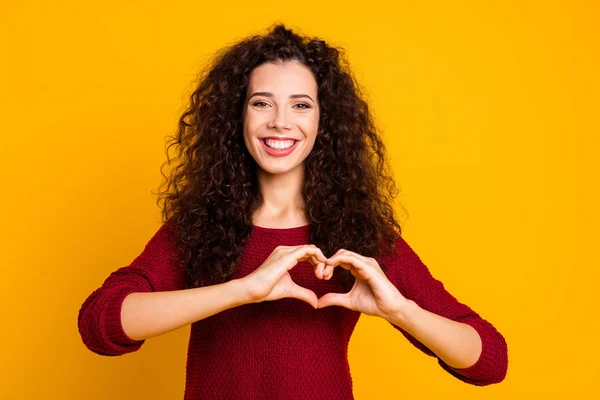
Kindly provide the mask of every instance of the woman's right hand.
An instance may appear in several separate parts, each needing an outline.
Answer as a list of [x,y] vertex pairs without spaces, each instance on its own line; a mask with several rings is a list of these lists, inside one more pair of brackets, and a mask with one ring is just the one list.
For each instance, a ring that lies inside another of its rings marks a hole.
[[315,268],[315,275],[323,280],[326,258],[319,248],[312,244],[296,246],[277,246],[261,266],[243,278],[245,284],[250,294],[250,303],[275,300],[283,298],[296,298],[311,304],[316,310],[318,303],[318,298],[314,292],[295,283],[288,272],[300,261],[309,260]]

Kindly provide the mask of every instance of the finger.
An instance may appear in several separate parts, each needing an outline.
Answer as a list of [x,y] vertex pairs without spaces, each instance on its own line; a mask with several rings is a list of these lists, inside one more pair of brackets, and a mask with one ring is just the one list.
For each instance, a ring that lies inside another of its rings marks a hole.
[[311,255],[309,259],[309,262],[315,266],[320,263],[326,264],[325,263],[326,258],[323,254],[322,258],[321,256],[317,256]]
[[304,245],[298,247],[289,254],[295,257],[297,261],[310,260],[311,264],[316,264],[320,262],[325,262],[327,259],[319,248],[313,245]]
[[[331,257],[326,260],[327,264],[334,266],[340,266],[346,269],[350,269],[342,264],[351,264],[355,267],[355,264],[360,264],[364,269],[365,262],[360,259],[353,254],[349,253],[340,253],[342,254],[337,254]],[[360,265],[356,265],[358,267]]]
[[328,293],[318,299],[318,308],[322,308],[330,306],[340,306],[351,309],[351,301],[349,295],[346,293]]
[[[296,246],[290,253],[296,254],[298,261],[308,260],[311,262],[316,264],[319,260],[321,255],[325,257],[319,248],[312,244],[306,244],[304,245]],[[323,262],[322,258],[320,261]]]
[[368,261],[368,257],[366,257],[358,253],[347,250],[346,253],[354,256],[366,262]]
[[332,265],[334,268],[338,266],[348,270],[355,270],[362,279],[368,281],[372,279],[374,275],[373,268],[375,268],[371,265],[352,254],[339,254],[334,256],[327,260],[327,264]]
[[333,255],[343,254],[347,255],[349,254],[354,256],[366,262],[370,261],[369,260],[369,257],[366,257],[358,253],[345,249],[341,248]]
[[329,279],[332,277],[333,273],[333,266],[327,263],[322,263],[319,265],[323,266],[321,268],[317,267],[316,271],[315,269],[315,273],[319,279]]
[[346,251],[345,249],[341,248],[337,250],[335,254],[334,252],[334,256],[340,254],[345,251]]
[[315,262],[325,262],[327,258],[323,253],[322,250],[316,247],[317,252],[314,258],[315,258]]
[[324,278],[328,280],[329,279],[332,277],[333,273],[333,271],[334,267],[328,264],[326,264],[326,266],[324,270]]
[[382,268],[381,267],[375,258],[371,257],[367,257],[355,252],[348,252],[363,261],[367,264],[372,266],[376,269],[382,272],[383,272]]
[[[323,274],[322,272],[323,278],[327,280],[332,278],[335,266],[331,264],[328,262],[329,263],[324,263]],[[341,265],[338,266],[341,266],[343,268],[345,267]],[[350,269],[351,271],[351,268],[345,268],[346,269]]]
[[308,289],[298,285],[294,283],[293,286],[292,293],[289,297],[297,298],[310,304],[315,310],[318,306],[318,298],[314,292]]
[[328,271],[330,267],[326,264],[324,264],[322,274],[322,278],[320,279],[327,279],[328,273]]
[[324,275],[325,263],[318,263],[315,269],[315,275],[318,277],[316,278],[323,279],[324,277]]

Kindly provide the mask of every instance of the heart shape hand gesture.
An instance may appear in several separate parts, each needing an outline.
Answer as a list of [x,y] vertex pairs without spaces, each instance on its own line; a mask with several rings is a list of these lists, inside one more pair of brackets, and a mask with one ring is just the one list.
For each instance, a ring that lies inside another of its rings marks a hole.
[[[326,258],[320,249],[311,244],[296,246],[277,246],[261,266],[244,278],[247,284],[251,299],[250,303],[275,300],[288,297],[302,300],[310,304],[315,308],[322,308],[335,305],[340,306],[369,315],[386,318],[400,311],[408,301],[389,280],[375,259],[370,257],[365,257],[357,253],[343,249],[338,250],[331,258]],[[315,268],[315,276],[320,279],[330,279],[333,275],[334,268],[339,267],[349,270],[356,279],[353,288],[347,293],[327,293],[318,299],[314,292],[295,283],[288,272],[299,262],[307,259]]]

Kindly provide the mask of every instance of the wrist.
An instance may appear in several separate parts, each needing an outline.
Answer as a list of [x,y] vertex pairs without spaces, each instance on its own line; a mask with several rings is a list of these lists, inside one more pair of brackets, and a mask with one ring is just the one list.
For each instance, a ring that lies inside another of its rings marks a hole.
[[235,292],[236,305],[243,305],[253,303],[257,300],[256,299],[246,282],[245,278],[237,278],[239,279],[234,279],[228,282],[232,287],[233,294]]
[[398,311],[386,317],[387,320],[393,324],[402,328],[407,327],[414,316],[420,309],[417,303],[407,298],[402,304]]

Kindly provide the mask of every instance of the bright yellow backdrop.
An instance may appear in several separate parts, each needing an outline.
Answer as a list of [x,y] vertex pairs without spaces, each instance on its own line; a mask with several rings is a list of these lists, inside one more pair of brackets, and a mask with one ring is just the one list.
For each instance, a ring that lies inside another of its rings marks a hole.
[[493,323],[507,339],[510,359],[508,376],[502,384],[475,388],[455,379],[411,345],[385,321],[362,316],[351,341],[350,358],[356,399],[433,398],[442,394],[451,399],[560,398],[568,393],[584,399],[598,395],[598,269],[600,265],[595,245],[599,236],[599,84],[598,3],[594,1],[451,1],[288,2],[263,0],[259,2],[104,1],[91,4],[78,1],[4,1],[0,7],[0,93],[2,248],[4,274],[0,282],[2,322],[0,399],[182,399],[189,327],[149,340],[139,352],[115,358],[97,356],[84,347],[77,332],[76,315],[83,300],[115,269],[130,263],[161,223],[153,193],[161,181],[159,168],[164,159],[165,135],[172,134],[201,63],[217,49],[279,21],[345,48],[385,136],[401,196],[410,216],[404,221],[405,237],[447,289]]

